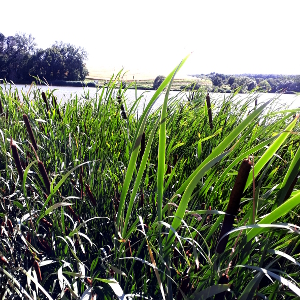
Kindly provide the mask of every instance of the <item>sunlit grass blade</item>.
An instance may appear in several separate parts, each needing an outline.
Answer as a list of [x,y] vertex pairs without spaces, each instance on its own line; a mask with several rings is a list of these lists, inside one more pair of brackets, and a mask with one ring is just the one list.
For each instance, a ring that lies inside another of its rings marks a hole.
[[[256,179],[256,177],[269,160],[276,152],[279,148],[284,142],[290,134],[297,122],[299,116],[297,116],[285,129],[280,135],[270,146],[265,152],[259,160],[255,163],[254,170],[254,176]],[[251,174],[250,173],[246,184],[245,189],[252,183],[253,179],[253,175]]]
[[159,119],[158,119],[150,134],[144,154],[140,165],[139,169],[130,198],[127,211],[126,214],[125,221],[123,229],[123,236],[126,236],[127,232],[126,232],[128,224],[132,211],[132,209],[137,192],[140,186],[140,183],[146,166],[150,151],[153,139],[156,132],[157,127]]
[[142,137],[147,119],[148,116],[153,105],[162,91],[168,84],[171,80],[175,72],[180,69],[188,57],[182,60],[178,67],[173,70],[166,78],[162,83],[153,96],[144,111],[139,121],[133,141],[133,146],[125,177],[122,189],[117,217],[116,225],[119,230],[119,226],[120,220],[124,207],[125,200],[135,167],[136,162],[139,148]]
[[261,114],[264,109],[271,101],[270,99],[269,101],[268,101],[253,112],[243,121],[232,131],[229,134],[212,152],[197,168],[189,177],[180,187],[176,192],[177,194],[181,194],[186,188],[189,184],[191,180],[199,171],[203,166],[215,157],[219,155],[233,143],[235,139],[255,118]]
[[[300,191],[298,191],[293,197],[289,199],[266,216],[260,221],[257,223],[258,225],[263,224],[270,224],[274,222],[279,219],[279,218],[284,216],[294,208],[298,205],[300,204]],[[255,236],[259,235],[262,230],[255,230],[251,229],[247,235],[247,241],[249,241],[255,237]]]
[[298,296],[300,296],[300,289],[294,284],[283,277],[274,273],[275,272],[270,271],[266,269],[253,266],[245,265],[238,265],[235,267],[240,267],[252,269],[263,273],[266,274],[267,274],[272,277],[278,281],[282,284],[286,286],[290,289]]

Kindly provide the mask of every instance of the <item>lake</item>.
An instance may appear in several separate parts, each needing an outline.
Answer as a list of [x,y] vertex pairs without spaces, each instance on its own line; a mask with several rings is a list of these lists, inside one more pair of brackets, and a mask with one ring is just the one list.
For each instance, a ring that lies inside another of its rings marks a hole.
[[[102,89],[93,88],[89,87],[69,87],[47,86],[37,86],[41,91],[54,90],[54,95],[57,97],[58,101],[63,103],[67,101],[73,97],[78,96],[79,100],[83,101],[89,98],[94,98],[96,94],[100,95]],[[275,97],[279,97],[280,102],[281,106],[287,105],[291,108],[300,108],[300,95],[286,94],[281,95],[268,93],[261,93],[256,95],[258,100],[258,104],[263,103],[268,100]],[[143,108],[148,102],[151,98],[155,92],[155,90],[140,90],[128,89],[125,94],[126,102],[129,106],[138,96],[139,98],[143,94],[143,98],[139,105],[139,112],[143,110]],[[214,93],[210,93],[211,98],[212,102],[218,102],[218,100],[222,100],[231,94]],[[27,93],[31,85],[14,85],[18,90]],[[162,103],[165,96],[161,95],[156,102],[153,108],[154,109],[158,108]],[[239,94],[234,98],[239,99],[247,98],[247,94]],[[175,91],[170,91],[170,97],[173,97],[181,92]],[[181,93],[186,100],[188,96],[188,93]],[[5,87],[0,85],[3,89]],[[117,94],[117,89],[115,93]]]

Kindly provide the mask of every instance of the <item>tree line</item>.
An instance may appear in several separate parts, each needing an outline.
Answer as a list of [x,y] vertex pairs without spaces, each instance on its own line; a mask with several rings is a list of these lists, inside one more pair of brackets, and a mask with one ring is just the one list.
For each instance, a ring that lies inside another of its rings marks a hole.
[[87,53],[83,48],[74,46],[70,44],[61,42],[56,42],[50,47],[46,49],[38,48],[32,35],[20,34],[19,33],[12,36],[5,37],[4,34],[0,33],[0,79],[4,79],[16,83],[29,83],[33,80],[33,76],[37,76],[41,79],[44,79],[49,82],[58,80],[71,81],[76,81],[83,80],[89,74],[84,62],[87,58]]
[[219,92],[231,92],[239,87],[240,87],[240,92],[243,93],[253,90],[255,87],[262,91],[271,93],[282,92],[289,93],[300,92],[300,75],[279,75],[251,74],[233,75],[229,75],[214,73],[209,73],[211,74],[192,75],[198,78],[203,78],[211,80],[213,85],[212,87],[212,91]]

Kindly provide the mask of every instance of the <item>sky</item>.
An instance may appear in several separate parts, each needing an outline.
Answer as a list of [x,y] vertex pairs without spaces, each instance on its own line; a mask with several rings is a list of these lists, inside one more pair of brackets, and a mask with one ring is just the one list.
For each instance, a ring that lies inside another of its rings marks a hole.
[[7,36],[19,33],[32,34],[39,48],[48,48],[57,40],[83,47],[88,53],[87,67],[92,71],[107,72],[116,72],[123,68],[133,74],[168,75],[187,54],[192,53],[182,69],[181,74],[207,74],[212,72],[230,74],[254,73],[259,74],[300,74],[299,43],[300,22],[299,18],[300,0],[253,0],[249,1],[237,0],[209,0],[204,1],[132,0],[81,1],[57,0],[48,1],[32,0],[1,0],[0,32]]

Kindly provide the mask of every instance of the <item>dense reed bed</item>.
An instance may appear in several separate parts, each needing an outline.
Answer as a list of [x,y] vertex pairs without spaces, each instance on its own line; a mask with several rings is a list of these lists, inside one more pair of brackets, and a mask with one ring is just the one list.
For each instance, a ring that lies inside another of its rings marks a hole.
[[[217,102],[210,99],[204,90],[193,91],[193,101],[184,101],[181,93],[170,100],[168,94],[176,68],[161,85],[142,113],[137,114],[139,99],[128,108],[119,73],[91,100],[88,94],[73,98],[63,105],[55,96],[55,92],[42,94],[34,85],[28,94],[20,93],[7,83],[0,91],[0,219],[1,229],[0,292],[3,300],[11,297],[33,299],[142,299],[297,299],[300,295],[299,277],[300,228],[299,209],[300,200],[299,183],[300,159],[299,110],[275,109],[276,98],[262,105],[254,106],[258,96],[254,91],[242,100],[233,100],[234,94]],[[165,91],[165,100],[159,111],[150,111],[161,91]]]

